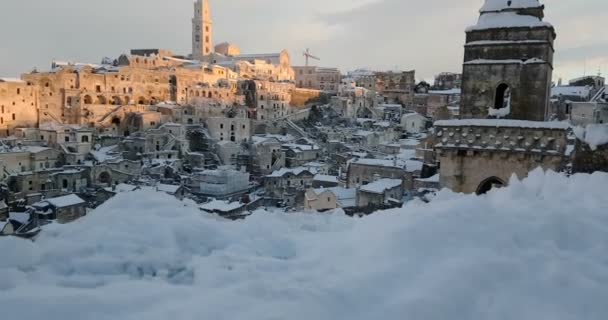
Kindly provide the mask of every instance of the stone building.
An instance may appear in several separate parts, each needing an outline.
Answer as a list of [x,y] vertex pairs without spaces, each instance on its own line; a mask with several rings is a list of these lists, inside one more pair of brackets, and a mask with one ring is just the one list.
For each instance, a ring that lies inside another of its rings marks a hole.
[[453,89],[460,88],[462,84],[462,74],[455,73],[449,72],[444,72],[439,74],[435,78],[433,88],[435,90],[448,90]]
[[218,141],[229,141],[237,143],[241,143],[250,141],[252,133],[251,130],[251,120],[247,118],[212,117],[205,120],[207,128],[211,137]]
[[195,173],[190,179],[189,184],[192,191],[197,194],[222,200],[237,197],[248,192],[251,188],[250,181],[250,173],[235,170],[228,167],[222,167],[216,170],[207,170]]
[[[467,42],[463,70],[463,85],[461,107],[461,115],[465,120],[437,121],[435,125],[437,158],[440,163],[440,185],[458,192],[483,194],[496,187],[506,185],[513,174],[522,179],[531,171],[537,168],[559,171],[564,169],[574,150],[574,142],[568,139],[568,124],[560,122],[541,122],[547,119],[550,90],[555,32],[551,25],[542,21],[544,6],[535,0],[515,2],[510,1],[486,0],[477,25],[467,29]],[[503,117],[517,120],[484,119],[488,117]]]
[[290,105],[291,97],[291,93],[295,87],[292,83],[273,82],[257,80],[249,80],[239,82],[239,92],[245,96],[246,104],[249,109],[249,118],[261,121],[268,121],[286,117],[294,112]]
[[547,120],[549,115],[549,99],[553,67],[554,43],[556,34],[552,25],[544,21],[544,6],[535,0],[523,1],[486,0],[477,23],[466,30],[466,39],[463,70],[461,115],[462,119],[496,117],[522,120],[543,121]]
[[435,146],[438,151],[437,156],[441,165],[440,185],[456,192],[471,193],[485,193],[493,187],[506,185],[513,174],[520,178],[525,178],[529,172],[539,167],[559,171],[565,169],[568,157],[572,151],[568,139],[567,124],[560,122],[545,122],[502,120],[470,119],[472,120],[457,120],[439,121],[435,123],[436,135],[440,142]]
[[264,186],[267,192],[267,196],[274,198],[283,200],[286,205],[295,206],[303,203],[304,195],[305,191],[311,188],[315,173],[305,168],[300,168],[286,169],[284,168],[264,177]]
[[403,190],[402,179],[380,179],[369,184],[360,187],[357,192],[357,207],[380,206],[387,204],[396,204],[401,203],[404,194]]
[[380,178],[397,179],[404,181],[408,175],[406,162],[399,160],[367,159],[354,159],[349,162],[347,172],[347,188],[353,188],[366,185]]
[[19,79],[0,78],[0,136],[7,136],[12,135],[15,128],[20,127],[35,127],[38,123],[38,88]]
[[282,145],[283,143],[276,138],[272,137],[265,137],[257,136],[253,138],[251,150],[253,161],[253,166],[252,171],[261,175],[266,175],[285,167],[286,163],[285,153],[282,150]]
[[71,194],[64,196],[46,199],[43,201],[33,204],[34,214],[37,215],[39,220],[48,223],[54,221],[61,224],[72,222],[86,215],[86,209],[87,203],[75,194]]
[[295,74],[295,82],[297,87],[300,88],[312,89],[316,90],[337,92],[342,77],[340,71],[335,68],[325,68],[313,66],[295,66],[293,67]]

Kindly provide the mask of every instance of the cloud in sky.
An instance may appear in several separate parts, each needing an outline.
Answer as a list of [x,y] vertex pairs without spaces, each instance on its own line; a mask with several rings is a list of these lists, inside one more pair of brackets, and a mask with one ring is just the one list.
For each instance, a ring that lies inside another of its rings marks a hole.
[[[361,67],[376,69],[416,69],[418,77],[428,79],[443,71],[461,71],[465,27],[475,23],[483,0],[306,0],[211,0],[217,41],[229,41],[237,44],[246,52],[269,52],[287,48],[291,53],[295,65],[303,63],[302,50],[309,48],[322,58],[321,65],[336,66],[344,71]],[[133,48],[161,47],[183,54],[190,52],[192,0],[108,0],[102,1],[80,0],[3,0],[0,21],[4,48],[0,51],[0,75],[14,76],[36,67],[43,69],[48,67],[53,59],[61,59],[97,62],[104,56],[114,57]],[[558,35],[556,44],[555,77],[569,78],[580,75],[586,69],[588,73],[596,73],[598,68],[608,69],[608,0],[582,0],[576,1],[544,0],[546,19],[556,27]]]

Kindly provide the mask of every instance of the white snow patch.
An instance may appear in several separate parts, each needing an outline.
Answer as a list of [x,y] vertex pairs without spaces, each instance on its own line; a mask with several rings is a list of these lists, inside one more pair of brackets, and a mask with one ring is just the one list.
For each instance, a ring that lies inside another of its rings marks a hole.
[[339,214],[290,214],[260,211],[241,222],[224,221],[202,213],[194,203],[181,202],[166,194],[148,191],[120,194],[86,217],[67,225],[49,225],[35,242],[13,238],[0,238],[0,303],[4,318],[25,320],[54,319],[253,319],[321,319],[404,319],[444,320],[449,319],[485,320],[490,319],[579,319],[604,320],[608,312],[608,261],[608,204],[605,193],[608,183],[608,174],[574,175],[569,178],[559,174],[535,171],[523,182],[512,180],[510,186],[479,197],[440,191],[430,204],[413,201],[400,208],[359,219],[348,218]]
[[532,28],[543,27],[552,28],[552,24],[545,22],[534,16],[526,15],[520,15],[514,12],[489,12],[481,14],[476,25],[468,27],[466,30],[467,32],[499,28]]
[[583,130],[579,128],[574,131],[577,137],[585,142],[589,145],[591,149],[595,151],[598,147],[603,145],[608,144],[608,124],[595,124],[593,125],[589,125]]

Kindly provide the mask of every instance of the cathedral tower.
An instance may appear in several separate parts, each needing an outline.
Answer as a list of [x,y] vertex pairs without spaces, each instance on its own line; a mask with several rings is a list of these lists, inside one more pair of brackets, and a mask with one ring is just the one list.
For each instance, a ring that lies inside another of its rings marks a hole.
[[494,117],[523,120],[543,121],[548,118],[550,87],[552,78],[555,32],[553,27],[548,23],[543,21],[545,7],[536,0],[485,0],[477,25],[467,28],[463,70],[461,111],[462,119]]
[[204,57],[213,53],[213,23],[211,17],[211,13],[209,0],[197,0],[194,4],[194,17],[192,21],[192,58],[196,60],[203,60]]

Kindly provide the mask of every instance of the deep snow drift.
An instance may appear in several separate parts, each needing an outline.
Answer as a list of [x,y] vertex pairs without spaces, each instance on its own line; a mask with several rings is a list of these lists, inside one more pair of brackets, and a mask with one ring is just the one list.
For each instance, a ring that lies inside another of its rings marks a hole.
[[430,204],[410,203],[405,207],[361,219],[351,219],[338,214],[289,214],[258,212],[245,221],[230,222],[203,215],[194,204],[179,202],[165,195],[148,191],[121,194],[84,219],[70,225],[49,227],[35,243],[11,238],[0,238],[0,304],[3,318],[24,320],[55,319],[130,319],[134,320],[225,319],[481,319],[607,319],[608,312],[608,175],[601,173],[566,178],[558,174],[535,171],[529,179],[481,197],[457,195],[443,191]]

